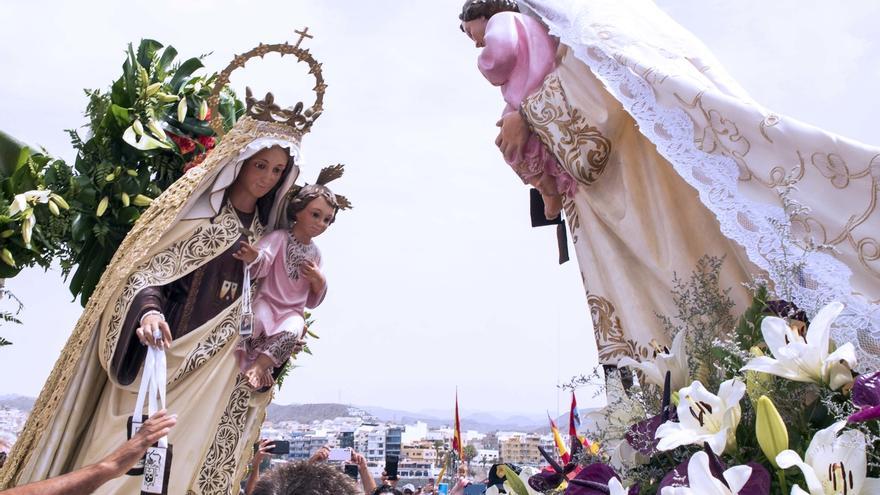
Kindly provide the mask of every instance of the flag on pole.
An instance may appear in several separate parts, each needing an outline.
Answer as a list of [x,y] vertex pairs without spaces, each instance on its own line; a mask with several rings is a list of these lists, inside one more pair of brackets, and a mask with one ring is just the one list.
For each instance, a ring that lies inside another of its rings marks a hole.
[[554,438],[555,443],[560,456],[564,463],[568,463],[570,460],[570,455],[562,438],[555,422],[550,416],[548,411],[547,415]]
[[569,423],[569,434],[572,436],[579,436],[577,431],[581,424],[580,416],[578,411],[575,393],[572,390],[572,396]]
[[456,392],[455,406],[454,429],[452,447],[454,451],[458,454],[461,462],[464,462],[463,448],[463,444],[461,436],[461,432],[460,423],[458,402],[457,391]]

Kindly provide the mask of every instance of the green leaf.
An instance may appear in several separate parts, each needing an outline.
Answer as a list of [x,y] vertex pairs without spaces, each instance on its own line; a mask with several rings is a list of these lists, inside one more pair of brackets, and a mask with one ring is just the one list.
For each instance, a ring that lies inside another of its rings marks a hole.
[[137,62],[146,69],[150,68],[153,58],[157,51],[163,47],[163,45],[157,41],[150,39],[141,39],[137,53]]
[[72,237],[75,242],[85,242],[89,237],[94,225],[94,221],[91,215],[80,212],[74,214],[71,226],[71,231]]
[[118,221],[124,224],[133,224],[140,217],[140,212],[138,208],[131,206],[120,209],[117,215]]
[[510,485],[510,488],[518,495],[529,495],[529,492],[519,476],[505,463],[502,467],[504,471],[505,477],[505,483]]
[[110,108],[111,112],[119,126],[124,128],[128,126],[132,121],[130,114],[128,109],[115,104],[112,104]]
[[197,58],[190,58],[181,64],[177,69],[169,84],[173,94],[178,93],[181,87],[190,76],[197,70],[203,67],[203,63]]
[[0,132],[0,175],[7,177],[11,175],[17,167],[22,151],[26,146],[11,136],[1,131]]
[[167,72],[168,67],[177,55],[178,53],[174,47],[169,45],[164,50],[157,67],[161,72]]
[[107,246],[100,251],[98,255],[94,257],[89,265],[88,270],[82,284],[80,295],[80,304],[84,307],[94,291],[106,267],[109,260],[115,252],[115,246]]
[[1,337],[0,338],[0,347],[5,346],[12,345],[12,342],[9,341]]

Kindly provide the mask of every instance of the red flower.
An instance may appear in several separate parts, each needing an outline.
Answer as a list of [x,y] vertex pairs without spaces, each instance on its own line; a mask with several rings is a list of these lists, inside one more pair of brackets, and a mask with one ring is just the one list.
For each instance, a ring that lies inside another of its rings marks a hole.
[[208,153],[202,153],[198,155],[192,160],[184,165],[183,172],[185,173],[191,169],[197,166],[203,162],[207,154]]
[[206,151],[213,149],[216,145],[216,141],[214,137],[208,136],[198,136],[196,139],[200,145],[201,144],[204,147]]
[[166,131],[166,133],[171,140],[177,145],[180,151],[181,155],[185,155],[193,152],[196,148],[195,142],[190,139],[186,137],[177,135]]

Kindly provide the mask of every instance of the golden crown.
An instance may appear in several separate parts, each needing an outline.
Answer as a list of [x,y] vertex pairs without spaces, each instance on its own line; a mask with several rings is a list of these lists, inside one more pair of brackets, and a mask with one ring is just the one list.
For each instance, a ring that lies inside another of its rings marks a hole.
[[312,125],[323,112],[323,98],[326,87],[320,65],[308,50],[300,47],[305,38],[313,38],[305,27],[302,31],[294,31],[300,36],[294,45],[288,43],[267,45],[262,43],[249,51],[235,56],[230,64],[219,74],[208,103],[212,110],[211,126],[219,137],[225,133],[223,126],[223,118],[218,110],[221,92],[228,83],[232,73],[246,64],[250,59],[258,57],[262,58],[269,53],[278,53],[282,56],[289,55],[295,56],[298,62],[306,62],[309,66],[309,73],[313,75],[316,81],[315,87],[316,99],[312,106],[304,110],[304,105],[301,101],[291,108],[284,109],[275,103],[273,94],[269,92],[263,100],[254,99],[250,88],[246,88],[246,116],[261,121],[284,125],[290,127],[298,138],[310,131]]

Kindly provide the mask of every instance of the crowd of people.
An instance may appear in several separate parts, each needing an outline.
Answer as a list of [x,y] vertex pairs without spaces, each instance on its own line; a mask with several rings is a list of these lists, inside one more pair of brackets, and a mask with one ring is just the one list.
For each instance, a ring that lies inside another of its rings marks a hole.
[[[249,468],[249,473],[240,490],[240,495],[288,495],[303,494],[378,495],[382,494],[405,495],[438,494],[433,477],[423,487],[417,487],[410,483],[399,486],[399,480],[383,472],[378,484],[369,471],[365,457],[353,450],[348,465],[356,466],[358,475],[354,477],[346,474],[340,466],[329,462],[330,449],[326,446],[321,448],[307,460],[280,463],[265,473],[261,472],[261,466],[266,458],[272,455],[273,442],[263,438],[256,447]],[[91,493],[109,481],[123,475],[138,462],[158,439],[167,435],[177,422],[177,417],[162,410],[150,417],[135,435],[99,462],[60,476],[2,491],[3,495],[59,495]],[[453,484],[450,495],[462,495],[467,484],[466,470],[461,469]]]

